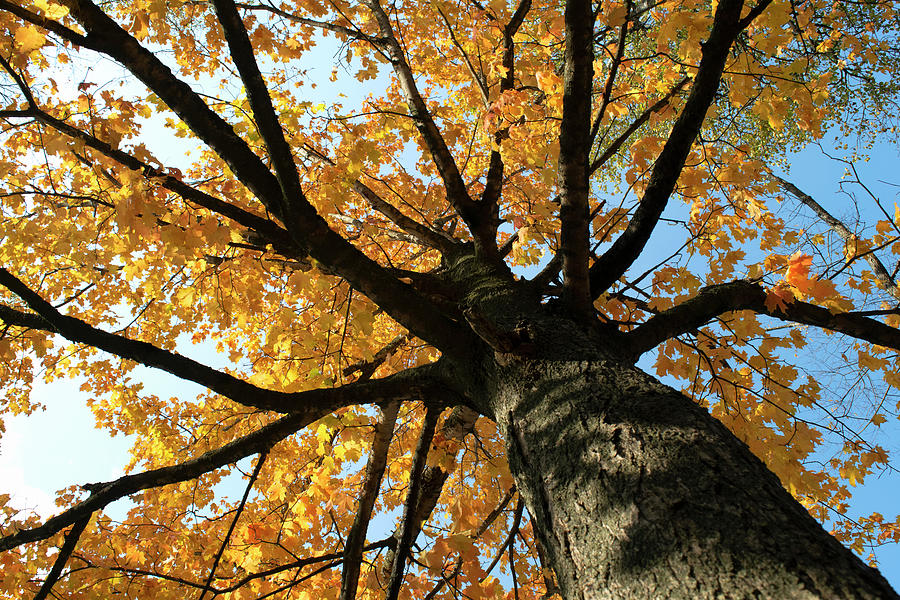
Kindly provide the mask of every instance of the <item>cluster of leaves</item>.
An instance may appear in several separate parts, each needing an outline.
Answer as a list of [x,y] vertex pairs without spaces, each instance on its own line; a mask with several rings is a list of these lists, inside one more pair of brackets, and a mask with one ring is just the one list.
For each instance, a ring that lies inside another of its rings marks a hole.
[[[539,598],[555,591],[504,460],[503,443],[493,423],[457,408],[443,412],[366,398],[352,406],[304,415],[289,432],[276,414],[309,390],[356,384],[434,362],[439,355],[333,267],[300,252],[272,227],[284,217],[240,173],[249,168],[229,159],[190,124],[200,102],[268,167],[279,168],[244,82],[234,76],[240,60],[212,2],[118,0],[103,5],[108,24],[89,0],[0,2],[0,94],[3,144],[0,155],[0,288],[2,411],[15,416],[40,407],[28,394],[34,378],[81,377],[99,426],[133,436],[132,474],[189,465],[156,485],[129,487],[135,505],[121,521],[81,512],[48,535],[0,555],[0,593],[14,597],[35,592],[70,539],[79,541],[57,583],[72,597],[222,595],[235,598],[349,596],[340,569],[356,568],[360,596],[382,597],[398,561],[408,597]],[[801,303],[824,307],[833,315],[859,310],[898,326],[894,255],[900,253],[900,217],[886,215],[872,230],[843,224],[772,170],[785,152],[820,138],[836,123],[889,134],[896,91],[899,16],[893,3],[774,0],[742,31],[729,54],[719,90],[677,182],[677,203],[665,212],[673,252],[651,252],[593,304],[604,320],[626,332],[738,278],[767,288],[758,310],[729,312],[672,337],[648,338],[635,351],[654,352],[656,372],[673,378],[752,448],[814,515],[857,551],[900,538],[899,521],[876,514],[854,522],[846,518],[851,487],[889,464],[889,455],[852,424],[851,416],[879,426],[891,415],[887,404],[853,408],[790,359],[808,343],[806,326],[782,324]],[[557,180],[564,92],[564,21],[559,3],[522,0],[405,2],[291,0],[229,3],[239,13],[309,202],[330,228],[405,285],[416,286],[440,266],[441,248],[480,237],[462,226],[441,152],[450,156],[470,198],[496,195],[500,247],[508,264],[547,283],[547,298],[557,295],[559,235]],[[683,113],[718,3],[701,0],[648,2],[595,2],[590,221],[592,253],[606,247],[633,222],[675,118]],[[224,375],[251,383],[245,394],[224,392],[231,379],[193,379],[211,390],[194,399],[155,397],[130,377],[138,362],[165,365],[106,338],[53,337],[66,323],[60,314],[166,351],[204,342],[229,358]],[[365,81],[366,97],[322,100],[308,62],[321,59],[331,38],[341,43],[342,62],[331,76],[347,92]],[[856,360],[886,391],[900,386],[894,350],[861,340]],[[386,534],[350,554],[351,539],[371,518],[358,510],[375,486],[369,510]],[[780,214],[781,203],[803,205],[827,226],[823,234],[795,226]],[[4,498],[4,535],[41,528],[39,516],[20,513]],[[97,32],[99,24],[154,52],[158,67],[128,46],[118,55]],[[69,488],[59,496],[60,507],[82,506],[107,488]],[[190,151],[173,166],[157,156],[181,138]],[[97,53],[114,57],[144,83],[109,72]],[[221,452],[261,431],[277,433],[235,455]],[[406,575],[402,539],[421,530]],[[243,497],[222,493],[240,474],[249,481]],[[823,449],[838,440],[840,452],[823,460]],[[246,473],[232,463],[255,454]],[[178,106],[162,93],[191,98]],[[30,289],[50,304],[29,300]]]

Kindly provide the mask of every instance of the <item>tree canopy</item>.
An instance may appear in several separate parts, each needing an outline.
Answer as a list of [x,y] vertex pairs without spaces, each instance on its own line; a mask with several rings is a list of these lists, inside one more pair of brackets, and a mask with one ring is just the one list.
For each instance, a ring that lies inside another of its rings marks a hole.
[[[900,14],[891,0],[659,0],[544,1],[468,0],[246,0],[0,0],[0,373],[3,415],[29,414],[41,406],[30,394],[34,380],[80,377],[99,427],[134,438],[127,475],[110,482],[75,482],[58,496],[59,514],[44,521],[1,498],[0,593],[3,597],[308,598],[546,598],[560,591],[506,458],[509,441],[489,403],[459,373],[482,369],[481,355],[500,366],[531,359],[640,361],[728,427],[832,535],[864,557],[880,544],[900,541],[898,516],[849,516],[852,489],[895,459],[871,434],[896,416],[900,371],[900,210],[854,174],[874,142],[895,142],[900,60]],[[836,134],[847,152],[832,177],[856,183],[858,194],[835,202],[807,195],[785,171],[791,153]],[[545,345],[530,316],[541,312],[605,342],[610,351]],[[154,397],[132,371],[143,364],[205,387],[197,397]],[[192,343],[216,348],[230,366],[217,370],[189,357]],[[102,509],[124,496],[134,501],[125,519],[113,518]],[[825,362],[821,345],[839,349]]]

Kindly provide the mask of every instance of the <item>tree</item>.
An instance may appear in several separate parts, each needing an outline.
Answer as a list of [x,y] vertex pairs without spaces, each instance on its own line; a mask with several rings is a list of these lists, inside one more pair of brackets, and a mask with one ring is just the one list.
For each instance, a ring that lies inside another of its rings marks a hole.
[[[28,394],[33,377],[83,376],[99,426],[136,436],[130,473],[115,481],[75,485],[60,496],[61,513],[45,521],[4,506],[0,588],[7,597],[265,597],[566,598],[897,598],[884,579],[820,526],[818,518],[855,550],[900,537],[900,525],[879,515],[852,523],[845,517],[850,486],[890,464],[887,452],[863,434],[885,421],[890,388],[900,383],[896,268],[900,215],[885,211],[873,223],[849,222],[776,173],[779,159],[835,130],[864,141],[892,138],[900,16],[890,1],[738,0],[507,2],[454,1],[124,2],[0,0],[3,117],[0,341],[6,412],[27,413],[38,408]],[[809,373],[809,358],[791,362],[817,331],[844,347],[843,364],[861,374],[842,398]],[[321,103],[302,59],[330,35],[346,54],[331,76],[345,91],[369,93],[359,102]],[[142,364],[208,389],[194,400],[147,395],[132,371]],[[188,336],[229,356],[229,368],[214,369],[185,356]],[[156,157],[173,136],[187,139],[190,152],[177,167]],[[781,204],[801,209],[822,228],[798,227],[779,212]],[[135,503],[122,521],[102,509],[125,496]],[[684,388],[677,392],[634,365],[648,355],[657,374]],[[880,401],[850,407],[851,391]],[[247,480],[242,494],[227,493],[239,474]],[[128,75],[108,75],[110,60]]]

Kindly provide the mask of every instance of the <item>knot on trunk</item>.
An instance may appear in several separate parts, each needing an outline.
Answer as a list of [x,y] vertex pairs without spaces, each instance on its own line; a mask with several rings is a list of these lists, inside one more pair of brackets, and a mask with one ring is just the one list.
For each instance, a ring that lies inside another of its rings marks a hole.
[[463,311],[465,318],[472,330],[496,352],[502,354],[511,354],[524,356],[531,355],[536,348],[527,321],[521,320],[511,329],[502,328],[477,309],[470,307]]

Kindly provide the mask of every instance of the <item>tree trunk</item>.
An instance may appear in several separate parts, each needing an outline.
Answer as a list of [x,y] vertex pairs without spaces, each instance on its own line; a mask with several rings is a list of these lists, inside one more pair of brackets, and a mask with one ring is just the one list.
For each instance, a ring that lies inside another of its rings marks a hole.
[[572,362],[525,359],[495,369],[490,397],[492,411],[507,439],[509,463],[532,517],[534,526],[566,600],[584,599],[739,598],[806,599],[899,598],[884,578],[832,538],[782,486],[749,449],[704,410],[679,393],[637,369],[610,361]]

